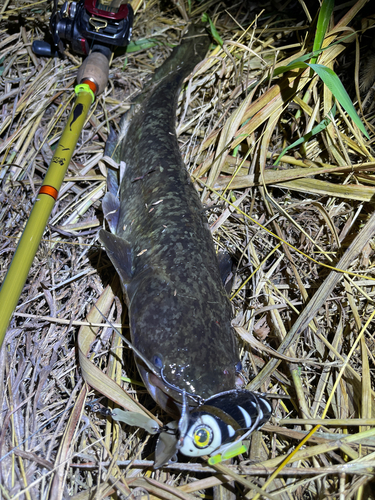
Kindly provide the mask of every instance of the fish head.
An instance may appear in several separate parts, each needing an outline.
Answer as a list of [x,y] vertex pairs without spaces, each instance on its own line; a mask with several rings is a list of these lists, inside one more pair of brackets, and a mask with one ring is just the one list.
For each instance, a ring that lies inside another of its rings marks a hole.
[[187,394],[192,406],[199,404],[200,400],[209,398],[215,394],[234,389],[236,384],[239,360],[237,348],[231,324],[231,306],[226,300],[221,304],[208,307],[202,300],[176,292],[176,286],[172,284],[159,273],[152,271],[132,280],[127,289],[130,320],[130,328],[133,344],[157,369],[158,374],[150,373],[140,358],[136,360],[142,377],[148,389],[158,403],[165,409],[165,397],[159,394],[160,390],[181,405],[183,390]]
[[[138,370],[147,389],[157,404],[168,414],[175,418],[179,418],[182,412],[184,400],[186,394],[187,404],[190,409],[195,409],[204,399],[202,390],[200,393],[188,392],[188,389],[192,390],[192,384],[186,384],[180,379],[175,381],[172,369],[172,375],[170,376],[169,370],[164,370],[164,366],[160,371],[160,374],[157,374],[146,365],[142,359],[138,359],[136,362]],[[243,381],[238,371],[238,362],[233,374],[234,383],[232,383],[232,376],[229,380],[231,389],[234,387],[241,388],[243,385]],[[225,384],[215,385],[220,387]]]
[[[178,394],[176,396],[177,401],[182,403],[182,391],[185,391],[188,396],[193,400],[199,401],[203,399],[206,399],[216,393],[223,392],[232,389],[236,386],[237,372],[238,363],[231,359],[217,359],[215,363],[210,356],[208,362],[200,358],[196,363],[188,362],[186,356],[182,353],[178,352],[172,359],[168,356],[164,363],[161,373],[161,377],[165,388],[165,393],[172,394],[177,387]],[[215,349],[212,349],[211,357],[215,356]]]
[[167,412],[172,415],[176,414],[175,407],[180,408],[183,390],[188,396],[189,406],[197,406],[201,400],[209,398],[215,394],[234,389],[237,385],[239,361],[229,321],[226,333],[226,341],[216,345],[208,340],[206,344],[200,341],[200,337],[216,338],[215,332],[208,336],[206,331],[201,330],[208,328],[207,324],[201,325],[193,319],[170,326],[167,318],[174,315],[163,314],[163,304],[158,302],[160,314],[152,315],[152,311],[155,305],[142,309],[131,309],[130,324],[133,344],[156,369],[151,371],[141,358],[136,356],[136,363],[141,376],[148,390],[156,402]]

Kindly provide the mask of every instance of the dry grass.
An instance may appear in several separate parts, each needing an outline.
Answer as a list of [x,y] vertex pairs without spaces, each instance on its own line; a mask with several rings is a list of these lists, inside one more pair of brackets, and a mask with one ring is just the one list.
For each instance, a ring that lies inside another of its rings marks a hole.
[[[225,44],[211,52],[182,94],[178,114],[181,147],[186,164],[202,194],[217,245],[230,251],[239,264],[232,294],[236,326],[248,388],[285,396],[274,400],[274,419],[252,438],[249,453],[215,469],[206,467],[204,461],[173,464],[155,472],[150,468],[155,441],[134,428],[122,427],[93,413],[84,405],[101,396],[85,386],[82,375],[91,370],[81,362],[90,348],[96,368],[123,385],[131,396],[164,422],[166,418],[139,385],[131,355],[109,328],[96,328],[96,340],[88,323],[103,323],[92,304],[98,302],[111,321],[121,323],[122,309],[113,270],[97,241],[97,230],[103,223],[101,200],[105,190],[106,164],[101,160],[110,122],[113,126],[145,79],[167,56],[170,44],[177,44],[183,27],[184,8],[161,12],[159,2],[142,3],[135,20],[134,38],[155,37],[161,45],[113,60],[109,85],[92,110],[10,326],[0,357],[0,499],[74,498],[81,499],[148,497],[171,499],[209,497],[214,486],[234,480],[235,497],[291,499],[372,499],[371,484],[375,466],[374,345],[374,230],[375,161],[371,151],[374,135],[374,94],[371,88],[356,101],[355,37],[340,43],[355,14],[348,6],[337,10],[334,18],[340,30],[333,31],[329,41],[338,43],[322,53],[320,62],[337,70],[350,91],[372,140],[366,141],[341,111],[326,131],[310,140],[306,146],[290,151],[277,170],[271,165],[281,150],[321,120],[332,106],[332,94],[307,72],[296,71],[269,82],[270,68],[284,64],[310,50],[307,17],[295,6],[278,13],[271,2],[258,19],[259,9],[239,3],[228,10],[216,1],[210,12]],[[50,13],[45,4],[8,0],[0,10],[1,125],[0,130],[1,189],[0,225],[1,275],[3,279],[71,106],[75,74],[81,60],[71,54],[64,60],[39,59],[29,50],[32,39],[44,37]],[[362,29],[375,21],[366,17]],[[208,10],[197,2],[192,9]],[[81,351],[79,364],[77,337]]]

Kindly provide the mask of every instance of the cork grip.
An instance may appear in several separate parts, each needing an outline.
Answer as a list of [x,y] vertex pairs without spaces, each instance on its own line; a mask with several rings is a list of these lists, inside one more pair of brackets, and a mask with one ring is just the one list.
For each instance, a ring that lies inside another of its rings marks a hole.
[[81,66],[79,70],[77,76],[78,84],[85,80],[88,80],[95,83],[97,90],[95,91],[96,96],[102,93],[107,85],[109,72],[109,64],[108,60],[106,56],[99,52],[93,52],[87,57]]

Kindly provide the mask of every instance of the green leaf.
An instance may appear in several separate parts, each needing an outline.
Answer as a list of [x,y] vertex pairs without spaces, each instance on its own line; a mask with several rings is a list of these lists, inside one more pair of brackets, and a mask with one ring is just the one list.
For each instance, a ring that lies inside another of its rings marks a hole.
[[286,66],[282,66],[278,68],[276,68],[273,74],[274,77],[291,70],[299,68],[305,68],[308,66],[307,63],[299,61],[295,61]]
[[348,114],[353,121],[366,137],[369,139],[369,136],[361,120],[357,114],[352,102],[344,87],[341,82],[339,78],[334,71],[327,67],[319,64],[308,64],[318,75],[329,89],[332,93],[335,98],[340,104]]
[[329,115],[334,116],[336,113],[336,105],[334,105],[326,117],[317,125],[309,132],[290,145],[283,149],[282,151],[272,166],[278,166],[280,161],[287,151],[303,143],[307,142],[310,138],[324,130],[328,125],[332,121]]
[[[319,14],[315,38],[314,40],[313,51],[316,51],[320,49],[324,40],[330,19],[333,11],[334,5],[334,0],[324,0],[321,7]],[[317,60],[317,56],[314,56],[311,61],[314,65]]]
[[209,22],[211,34],[215,41],[222,47],[223,45],[223,41],[216,29],[215,25],[214,24],[210,18],[207,13],[203,13],[201,18],[203,23]]
[[274,76],[293,69],[310,67],[314,71],[315,71],[332,93],[334,97],[348,114],[353,121],[366,137],[369,140],[369,136],[361,120],[357,114],[352,102],[339,78],[334,71],[324,65],[300,62],[294,62],[289,65],[278,68],[274,73]]
[[129,53],[135,52],[143,50],[146,50],[155,46],[159,44],[157,40],[155,39],[149,38],[151,39],[142,39],[134,41],[131,41],[127,46],[126,52]]
[[343,42],[354,35],[350,34],[341,38],[337,41],[324,48],[320,48],[306,54],[294,60],[286,66],[279,67],[274,71],[273,76],[277,76],[283,73],[292,69],[298,68],[305,68],[306,66],[296,64],[299,63],[303,63],[310,60],[324,51],[338,44]]

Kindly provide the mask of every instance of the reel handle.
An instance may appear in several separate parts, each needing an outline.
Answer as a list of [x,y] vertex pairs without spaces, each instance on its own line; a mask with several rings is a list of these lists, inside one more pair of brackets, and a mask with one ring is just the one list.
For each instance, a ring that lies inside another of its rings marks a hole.
[[33,53],[39,56],[44,57],[57,57],[59,54],[57,50],[53,51],[52,46],[48,43],[44,41],[39,40],[35,40],[32,44],[32,49]]

